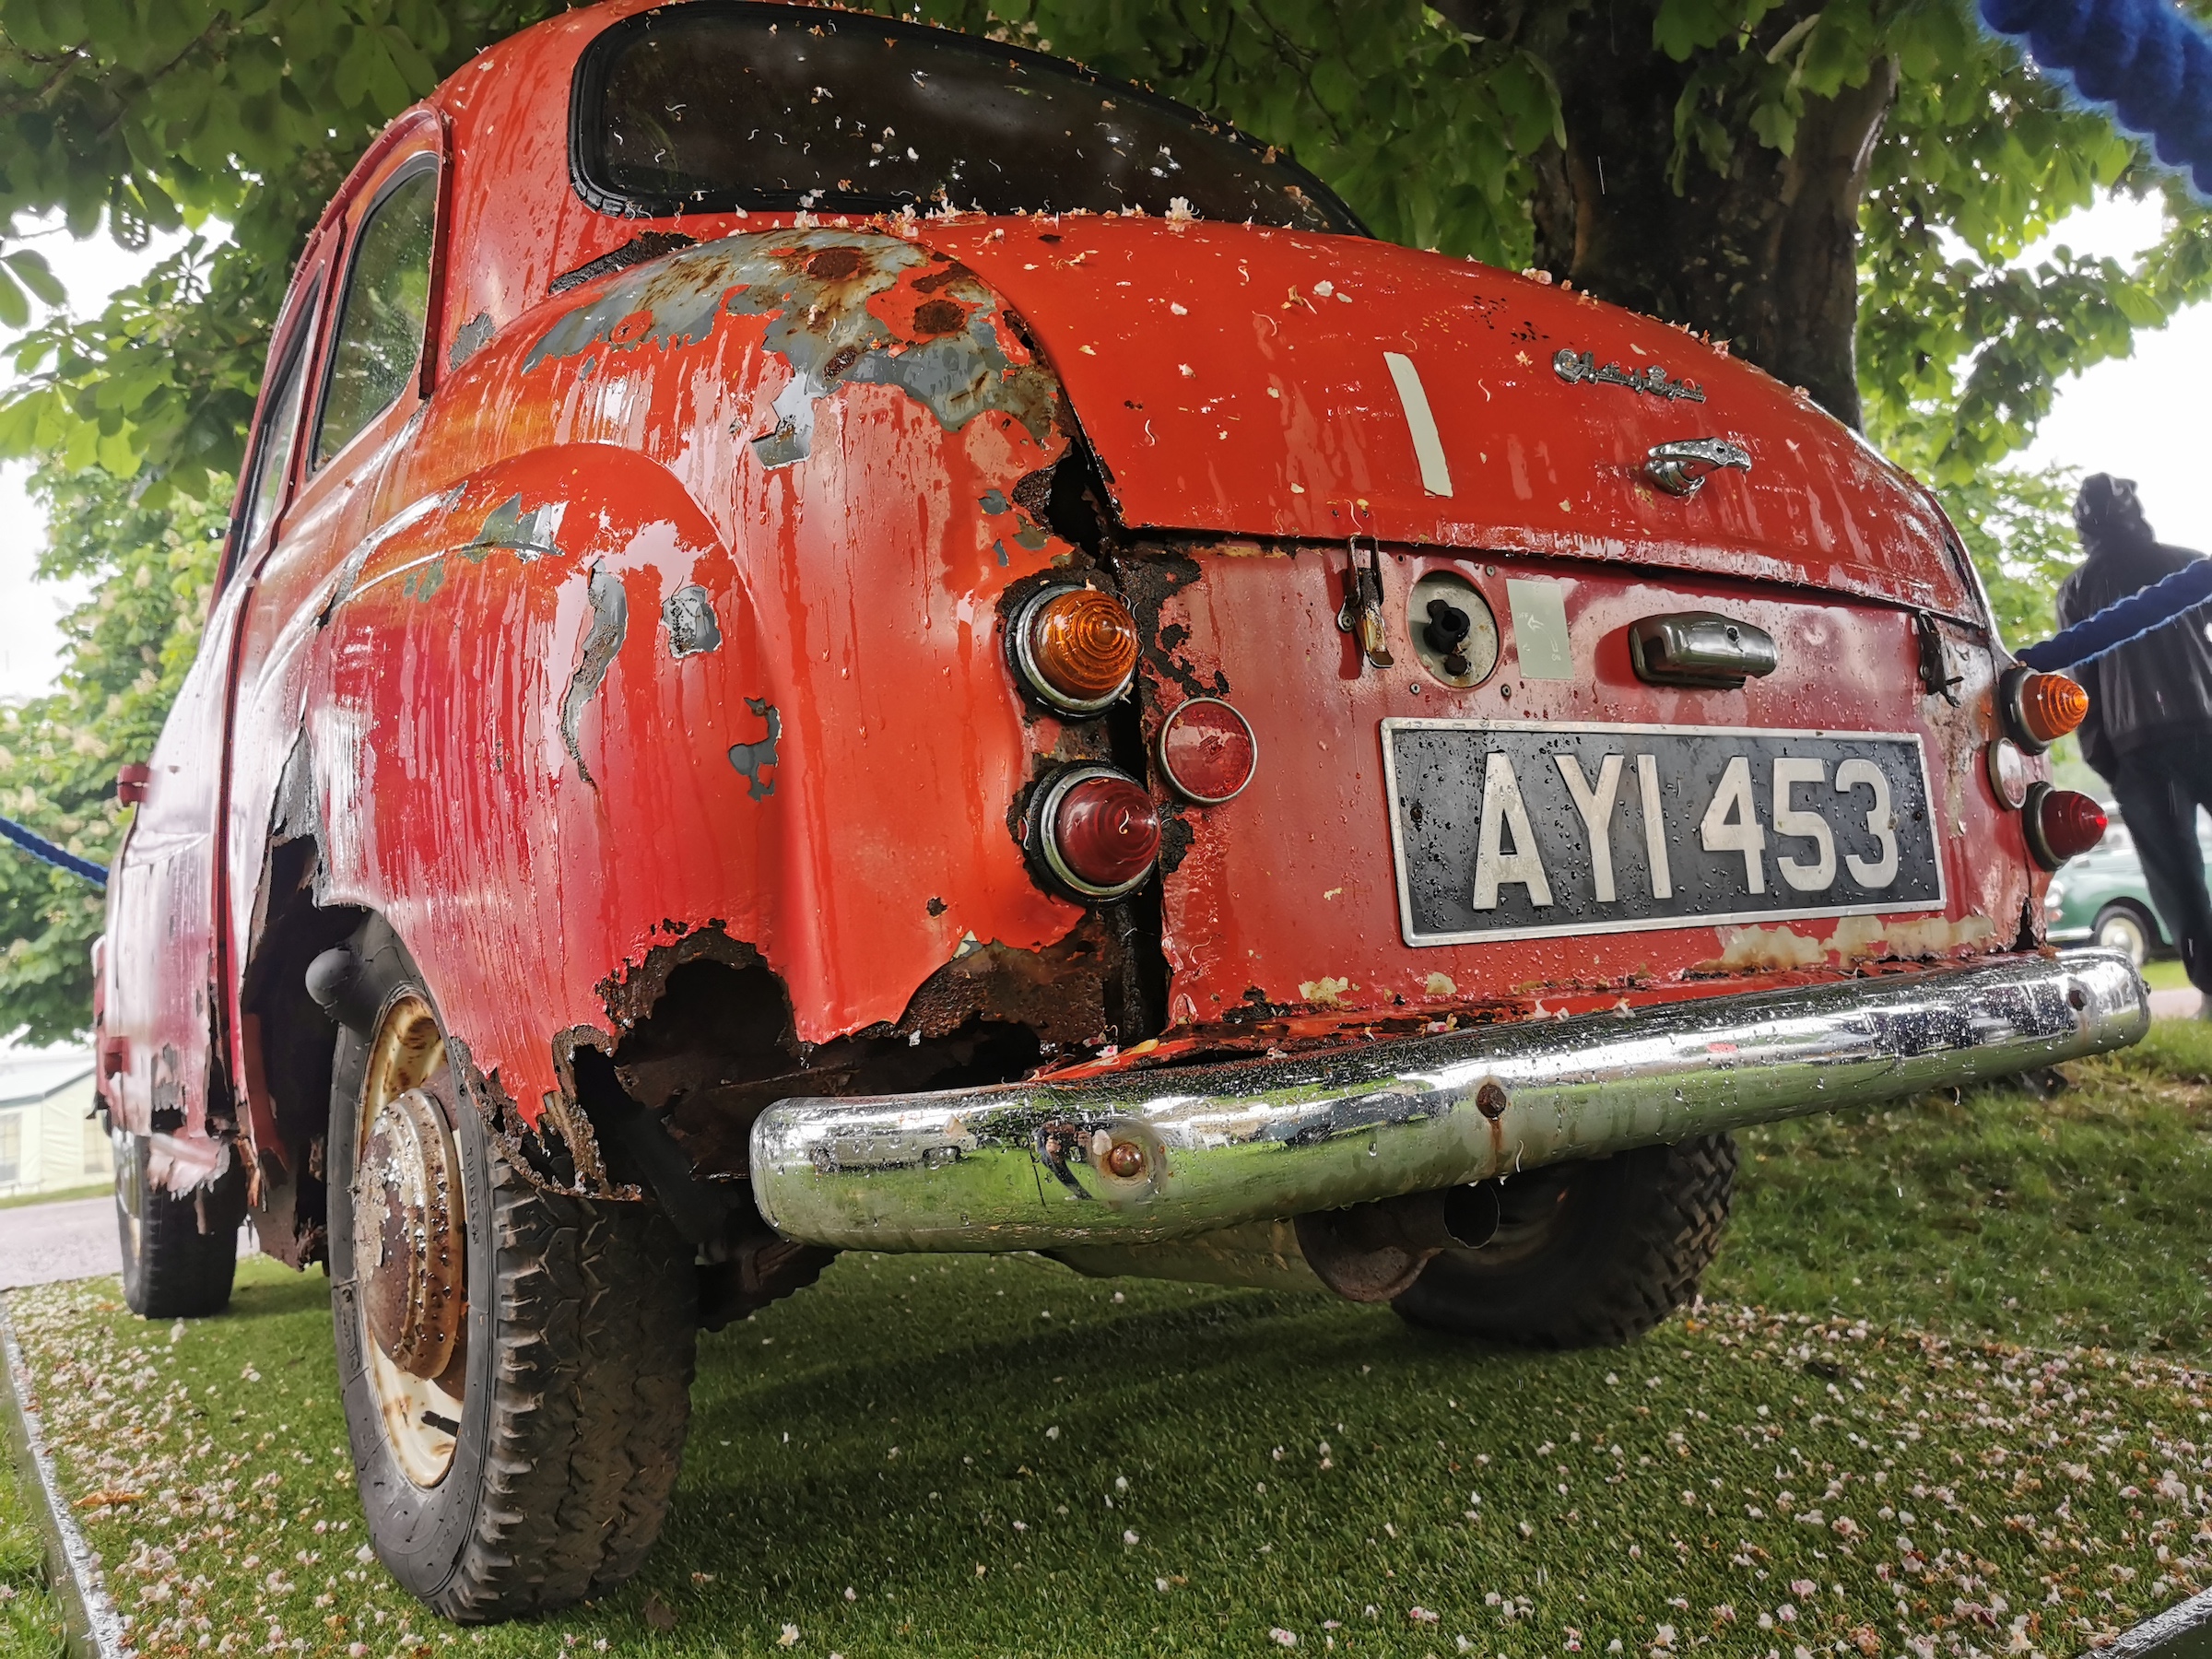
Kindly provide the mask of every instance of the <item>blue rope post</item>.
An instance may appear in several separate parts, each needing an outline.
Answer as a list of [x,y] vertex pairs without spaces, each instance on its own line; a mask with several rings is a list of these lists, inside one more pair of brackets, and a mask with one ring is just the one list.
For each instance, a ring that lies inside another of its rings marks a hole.
[[2041,72],[2062,85],[2078,102],[2105,111],[2123,131],[2149,141],[2159,161],[2187,176],[2199,198],[2212,197],[2212,38],[2169,0],[1979,0],[1980,18],[1991,31],[2024,44]]
[[71,873],[104,890],[108,879],[107,867],[84,859],[41,837],[21,824],[0,816],[0,834],[44,863]]
[[2017,660],[2033,670],[2053,671],[2076,666],[2105,654],[2181,618],[2212,599],[2212,559],[2200,559],[2071,626],[2055,636],[2018,652]]

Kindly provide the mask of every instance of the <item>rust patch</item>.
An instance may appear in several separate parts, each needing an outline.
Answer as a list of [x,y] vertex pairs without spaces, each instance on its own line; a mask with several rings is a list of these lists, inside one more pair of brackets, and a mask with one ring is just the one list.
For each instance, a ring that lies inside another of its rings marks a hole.
[[1202,572],[1196,560],[1185,554],[1147,548],[1142,555],[1120,562],[1120,594],[1136,620],[1143,647],[1143,664],[1154,679],[1174,685],[1189,696],[1229,697],[1230,688],[1226,675],[1217,666],[1209,680],[1179,653],[1188,639],[1188,629],[1180,624],[1162,622],[1162,613],[1172,594],[1200,580]]
[[894,1030],[903,1037],[941,1038],[977,1019],[1024,1025],[1046,1045],[1065,1048],[1100,1041],[1111,1020],[1106,1000],[1119,985],[1119,970],[1101,919],[1093,914],[1057,944],[1033,952],[994,942],[979,944],[933,973],[915,993]]
[[766,347],[788,362],[793,378],[774,402],[772,427],[751,441],[755,455],[768,468],[793,465],[810,454],[816,405],[845,383],[894,385],[928,407],[948,431],[990,410],[1008,415],[1041,444],[1057,429],[1058,382],[1039,363],[1010,359],[997,332],[1001,301],[974,273],[888,235],[818,229],[740,234],[680,253],[607,288],[556,323],[525,354],[524,369],[594,353],[681,348],[706,340],[724,313],[767,317]]
[[955,333],[965,327],[967,312],[956,302],[948,300],[937,299],[929,300],[917,307],[914,313],[914,331],[918,336],[929,337]]
[[1732,972],[1756,970],[1775,971],[1817,966],[1826,960],[1827,947],[1820,940],[1799,935],[1784,924],[1768,927],[1753,926],[1721,930],[1723,955],[1699,967],[1705,971]]
[[696,245],[696,239],[679,232],[646,230],[613,250],[556,277],[548,285],[548,296],[556,296],[595,280],[686,247]]
[[1970,915],[1954,922],[1939,916],[1910,921],[1892,921],[1885,930],[1888,955],[1905,959],[1936,956],[1983,944],[1994,937],[1996,929],[1988,917]]
[[489,341],[496,329],[488,312],[480,312],[457,329],[449,351],[448,365],[449,371],[456,371]]
[[662,615],[672,657],[680,658],[718,650],[723,639],[710,596],[702,586],[691,584],[677,588],[664,604]]
[[747,697],[744,700],[750,712],[764,719],[767,736],[759,742],[733,744],[727,752],[732,765],[747,779],[749,797],[759,801],[774,794],[775,778],[765,775],[778,765],[782,724],[779,711],[765,700]]

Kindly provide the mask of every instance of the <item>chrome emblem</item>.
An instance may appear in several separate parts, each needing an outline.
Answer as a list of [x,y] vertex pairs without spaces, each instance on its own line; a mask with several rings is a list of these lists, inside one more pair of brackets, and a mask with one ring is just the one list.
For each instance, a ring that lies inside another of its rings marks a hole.
[[1582,382],[1619,386],[1671,401],[1705,402],[1702,387],[1693,382],[1670,379],[1664,368],[1655,363],[1641,371],[1621,369],[1615,361],[1596,366],[1593,353],[1562,348],[1554,356],[1553,366],[1559,378],[1571,384]]

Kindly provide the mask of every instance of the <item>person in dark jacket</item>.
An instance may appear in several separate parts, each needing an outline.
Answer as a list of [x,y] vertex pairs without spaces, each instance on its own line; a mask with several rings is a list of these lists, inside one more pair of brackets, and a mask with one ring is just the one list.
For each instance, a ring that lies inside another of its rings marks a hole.
[[[2085,759],[2107,781],[2138,851],[2150,897],[2181,952],[2191,982],[2206,994],[2205,1012],[2212,1018],[2212,904],[2195,830],[2198,806],[2212,807],[2212,614],[2201,606],[2071,672],[2090,693],[2090,712],[2078,732]],[[2129,481],[2097,473],[2081,485],[2073,512],[2087,559],[2058,590],[2059,625],[2068,627],[2204,557],[2201,553],[2159,543]]]

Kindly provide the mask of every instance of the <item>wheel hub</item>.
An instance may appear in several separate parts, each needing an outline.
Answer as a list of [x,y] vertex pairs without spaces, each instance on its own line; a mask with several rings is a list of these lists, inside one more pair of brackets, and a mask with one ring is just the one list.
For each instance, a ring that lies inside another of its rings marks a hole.
[[361,1304],[368,1330],[380,1348],[399,1370],[426,1380],[441,1377],[451,1363],[461,1329],[465,1280],[462,1218],[453,1197],[461,1173],[453,1138],[439,1104],[426,1090],[416,1087],[384,1100],[374,1112],[359,1162],[353,1194],[356,1248],[360,1253]]

